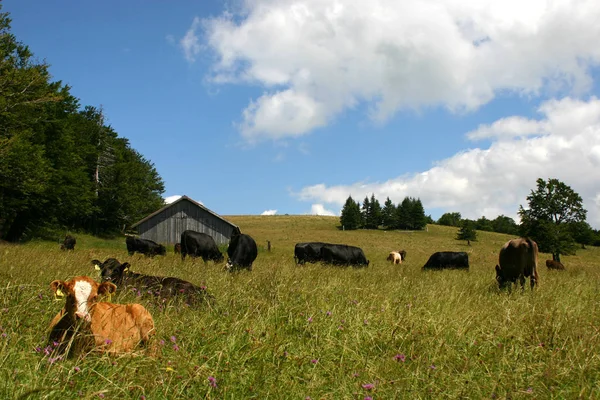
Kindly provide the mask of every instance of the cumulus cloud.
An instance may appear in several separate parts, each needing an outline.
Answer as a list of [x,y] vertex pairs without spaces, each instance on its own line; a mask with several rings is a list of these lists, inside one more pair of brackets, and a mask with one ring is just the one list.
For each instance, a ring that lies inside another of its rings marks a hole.
[[[467,218],[478,218],[483,215],[490,219],[502,214],[516,218],[519,205],[526,205],[526,197],[536,186],[536,179],[557,178],[570,186],[581,195],[588,213],[588,222],[595,227],[600,227],[600,176],[597,171],[600,164],[600,100],[592,96],[587,102],[569,98],[547,101],[538,109],[543,116],[541,120],[529,120],[518,117],[510,117],[510,121],[519,121],[523,129],[508,123],[506,133],[501,130],[503,124],[497,121],[488,126],[481,126],[478,130],[482,132],[497,132],[492,136],[503,138],[494,142],[486,149],[476,148],[461,152],[438,163],[429,170],[409,176],[396,177],[384,182],[358,182],[354,184],[329,186],[318,184],[302,188],[296,195],[300,200],[317,201],[341,207],[350,194],[358,201],[373,192],[379,200],[389,197],[397,204],[406,196],[420,197],[426,209],[437,208],[449,211],[457,211]],[[514,136],[515,132],[526,132],[534,126],[543,126],[544,135],[532,136]]]
[[174,196],[169,196],[165,198],[164,199],[165,204],[170,204],[174,202],[182,197],[181,195],[172,195]]
[[325,209],[324,205],[322,204],[313,204],[309,213],[307,214],[313,215],[330,216],[334,216],[337,214],[332,211]]
[[[401,109],[417,109],[430,106],[442,106],[455,113],[474,110],[492,100],[500,90],[535,96],[549,92],[582,94],[590,89],[592,82],[589,69],[600,62],[600,46],[591,45],[600,37],[600,2],[580,0],[547,1],[495,0],[466,1],[458,0],[371,0],[346,0],[342,2],[315,0],[246,0],[238,13],[225,12],[220,16],[203,20],[195,19],[181,43],[186,59],[192,63],[204,47],[215,56],[209,79],[216,83],[250,84],[265,88],[261,96],[251,100],[243,112],[238,127],[248,141],[300,136],[325,125],[345,110],[364,104],[372,121],[384,122]],[[485,131],[474,131],[472,138],[497,137],[499,130],[508,136],[520,136],[540,133],[540,125],[523,126],[522,121],[505,120]]]
[[270,210],[266,210],[261,213],[261,215],[268,216],[276,215],[278,210],[274,209]]

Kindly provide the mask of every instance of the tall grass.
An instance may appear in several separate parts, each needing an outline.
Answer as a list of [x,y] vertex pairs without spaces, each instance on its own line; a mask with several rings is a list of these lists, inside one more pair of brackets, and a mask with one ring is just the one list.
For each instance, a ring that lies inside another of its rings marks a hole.
[[[481,232],[471,246],[455,240],[456,229],[431,225],[426,232],[338,231],[336,217],[282,216],[254,217],[234,216],[228,218],[254,237],[261,248],[252,272],[226,273],[220,264],[182,261],[170,251],[165,257],[128,256],[123,239],[108,241],[79,235],[74,253],[61,252],[56,243],[34,242],[24,245],[0,245],[0,398],[78,398],[137,399],[258,398],[312,399],[471,398],[600,398],[600,342],[600,250],[591,247],[563,260],[568,271],[548,271],[543,262],[549,255],[540,255],[540,286],[534,291],[498,292],[494,279],[498,250],[510,236]],[[84,357],[57,361],[44,353],[48,322],[63,304],[52,299],[49,282],[84,274],[96,277],[90,260],[110,257],[131,263],[133,272],[177,276],[205,286],[217,298],[214,306],[196,310],[169,303],[162,305],[120,290],[113,302],[142,302],[153,314],[157,329],[154,355],[143,350],[120,356],[90,354]],[[293,264],[294,243],[312,240],[361,245],[372,265],[362,269]],[[432,252],[447,250],[469,252],[471,271],[421,272],[421,267]],[[398,267],[385,262],[388,251],[407,249],[407,260]],[[271,241],[272,251],[267,253],[267,241]]]

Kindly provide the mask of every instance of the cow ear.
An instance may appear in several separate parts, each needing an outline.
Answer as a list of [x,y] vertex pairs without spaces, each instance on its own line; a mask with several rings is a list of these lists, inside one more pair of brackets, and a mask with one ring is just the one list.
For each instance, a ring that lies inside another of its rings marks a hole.
[[64,281],[56,280],[52,282],[51,281],[50,287],[52,291],[53,291],[56,299],[62,298],[66,295],[64,291],[66,289],[64,289],[66,285]]
[[126,263],[121,264],[120,268],[122,272],[125,272],[129,270],[130,264],[128,262],[124,262]]
[[117,288],[116,285],[110,282],[104,282],[99,285],[98,289],[98,293],[101,294],[108,294],[115,293]]

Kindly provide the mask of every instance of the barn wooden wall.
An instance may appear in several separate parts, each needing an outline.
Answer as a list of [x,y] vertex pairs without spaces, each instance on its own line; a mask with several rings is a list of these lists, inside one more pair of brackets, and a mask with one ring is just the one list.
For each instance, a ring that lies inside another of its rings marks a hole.
[[192,230],[208,234],[213,237],[218,245],[225,244],[229,242],[233,228],[229,223],[186,200],[182,200],[149,219],[138,225],[137,228],[140,238],[152,240],[158,243],[167,244],[173,244],[179,242],[181,233],[186,230]]

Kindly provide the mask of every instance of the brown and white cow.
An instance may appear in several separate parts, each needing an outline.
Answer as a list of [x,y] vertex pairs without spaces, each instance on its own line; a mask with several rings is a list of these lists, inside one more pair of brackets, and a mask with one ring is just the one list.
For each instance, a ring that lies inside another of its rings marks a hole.
[[98,283],[86,276],[79,276],[67,281],[54,280],[50,285],[51,289],[57,297],[66,297],[66,302],[64,307],[53,319],[50,324],[50,331],[49,342],[59,346],[59,351],[80,350],[91,348],[110,353],[125,352],[132,350],[140,343],[146,344],[154,333],[154,321],[149,312],[141,304],[115,304],[98,301],[98,295],[109,294],[116,292],[116,286],[110,282]]
[[553,260],[548,259],[547,261],[546,259],[546,265],[548,269],[565,270],[565,268],[563,264],[561,262]]
[[526,277],[530,277],[530,283],[532,290],[539,281],[537,267],[538,247],[536,242],[528,238],[519,238],[510,240],[504,244],[499,253],[499,264],[495,266],[496,272],[496,278],[501,288],[516,282],[518,278],[522,289],[524,286]]
[[393,264],[401,264],[402,262],[402,257],[400,253],[398,252],[393,251],[391,252],[390,252],[386,260],[389,261]]

